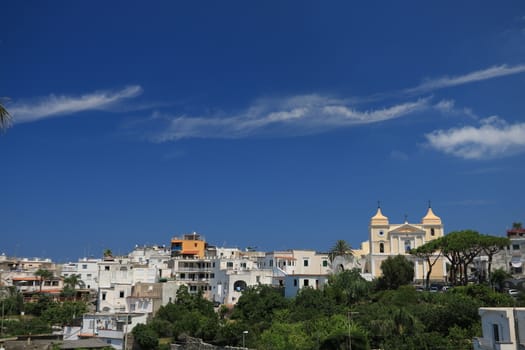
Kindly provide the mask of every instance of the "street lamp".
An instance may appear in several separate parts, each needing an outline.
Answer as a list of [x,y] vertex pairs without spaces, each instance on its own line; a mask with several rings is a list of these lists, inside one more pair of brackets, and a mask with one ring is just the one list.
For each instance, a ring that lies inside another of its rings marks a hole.
[[353,315],[356,315],[360,313],[358,312],[353,312],[349,311],[348,314],[348,338],[349,350],[352,350],[351,333],[351,319]]
[[245,347],[245,337],[247,333],[248,335],[248,331],[246,329],[244,332],[243,330],[242,337],[242,343],[244,349]]

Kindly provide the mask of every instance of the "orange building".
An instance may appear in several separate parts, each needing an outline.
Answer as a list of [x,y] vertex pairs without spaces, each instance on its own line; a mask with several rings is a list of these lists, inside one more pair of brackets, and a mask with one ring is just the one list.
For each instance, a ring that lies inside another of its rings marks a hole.
[[204,258],[207,245],[204,239],[200,234],[194,232],[190,234],[186,234],[182,237],[173,237],[171,241],[171,257],[193,257]]

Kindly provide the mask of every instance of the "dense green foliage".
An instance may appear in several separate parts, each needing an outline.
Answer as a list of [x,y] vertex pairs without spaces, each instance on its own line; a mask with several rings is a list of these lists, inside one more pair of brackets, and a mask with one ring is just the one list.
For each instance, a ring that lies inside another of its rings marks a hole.
[[412,282],[414,277],[414,266],[412,262],[408,260],[404,255],[398,255],[393,257],[389,257],[381,264],[382,276],[379,278],[378,285],[380,289],[396,289],[401,286]]
[[28,302],[24,303],[22,294],[16,291],[16,288],[8,288],[6,293],[1,301],[3,313],[3,336],[11,336],[33,334],[42,334],[51,333],[52,326],[62,326],[69,325],[80,318],[87,310],[87,303],[80,301],[72,301],[58,302],[45,295],[41,295],[36,302]]
[[[418,292],[405,278],[397,279],[387,274],[396,274],[407,267],[406,262],[399,258],[393,260],[393,268],[384,270],[388,282],[378,283],[365,281],[356,270],[343,272],[330,276],[329,283],[323,289],[303,288],[294,299],[286,299],[281,289],[263,285],[247,288],[232,311],[222,306],[216,313],[211,304],[200,295],[190,295],[184,287],[179,290],[177,301],[162,308],[154,319],[140,329],[146,340],[156,339],[151,332],[158,337],[176,337],[183,335],[203,338],[207,342],[222,345],[243,346],[243,339],[246,347],[263,350],[319,350],[338,349],[367,350],[371,349],[408,350],[433,349],[468,350],[472,349],[472,338],[481,335],[478,308],[484,306],[520,306],[521,302],[504,293],[495,292],[490,286],[478,284],[456,287],[446,292]],[[144,348],[153,349],[150,344]]]

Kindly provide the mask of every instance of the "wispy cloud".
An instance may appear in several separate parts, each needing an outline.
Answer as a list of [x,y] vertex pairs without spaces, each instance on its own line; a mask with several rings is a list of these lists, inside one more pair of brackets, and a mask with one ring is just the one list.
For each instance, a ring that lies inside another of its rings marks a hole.
[[166,115],[155,113],[148,121],[157,131],[150,131],[149,139],[158,142],[191,138],[243,138],[256,135],[303,135],[317,133],[336,128],[375,123],[402,117],[429,108],[429,99],[425,98],[380,109],[360,111],[353,108],[347,101],[318,95],[306,95],[282,99],[260,100],[241,112],[230,116],[220,115],[204,116]]
[[40,99],[35,102],[20,102],[13,104],[10,108],[14,123],[25,123],[62,115],[72,114],[89,110],[101,110],[106,109],[125,99],[132,98],[137,96],[142,93],[142,88],[136,84],[117,91],[100,91],[79,96],[53,95]]
[[439,151],[466,159],[485,159],[501,157],[512,155],[525,151],[525,123],[521,123],[509,124],[505,121],[497,116],[493,116],[480,121],[479,127],[467,126],[445,130],[437,130],[425,135],[429,146]]
[[472,83],[475,82],[511,75],[517,74],[525,72],[525,65],[507,66],[509,65],[503,65],[495,66],[465,74],[466,75],[455,76],[449,77],[447,76],[435,79],[430,79],[415,87],[403,90],[403,93],[410,94],[416,94],[427,93],[439,89]]

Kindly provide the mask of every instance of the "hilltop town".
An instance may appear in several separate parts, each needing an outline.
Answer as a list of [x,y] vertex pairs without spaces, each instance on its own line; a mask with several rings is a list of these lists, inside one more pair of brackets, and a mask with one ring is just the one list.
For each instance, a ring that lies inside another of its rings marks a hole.
[[[425,256],[418,249],[445,237],[442,219],[429,207],[419,223],[391,223],[379,207],[369,223],[369,239],[353,250],[344,240],[337,241],[329,252],[295,249],[265,252],[249,248],[242,250],[237,248],[219,247],[208,244],[204,236],[195,232],[172,237],[169,245],[136,246],[128,255],[115,256],[109,247],[97,258],[81,258],[74,262],[59,264],[47,259],[9,257],[4,254],[0,256],[0,284],[4,299],[14,290],[22,296],[25,303],[38,303],[43,296],[57,302],[81,300],[86,303],[86,309],[65,327],[56,332],[65,341],[81,341],[98,339],[116,349],[126,349],[127,337],[137,325],[147,323],[162,308],[175,302],[181,291],[209,301],[217,309],[233,309],[246,291],[261,286],[267,286],[280,290],[285,299],[293,299],[305,289],[323,290],[335,275],[347,272],[371,283],[382,278],[384,262],[400,255],[411,263],[413,272],[410,284],[423,291],[444,292],[457,282],[452,280],[450,262],[445,254],[436,249]],[[504,271],[518,281],[523,273],[522,264],[525,260],[524,229],[518,224],[507,232],[506,244],[488,255],[480,251],[470,262],[469,268],[462,272],[465,284],[483,281],[492,270]],[[507,284],[505,289],[518,292],[520,287]]]

